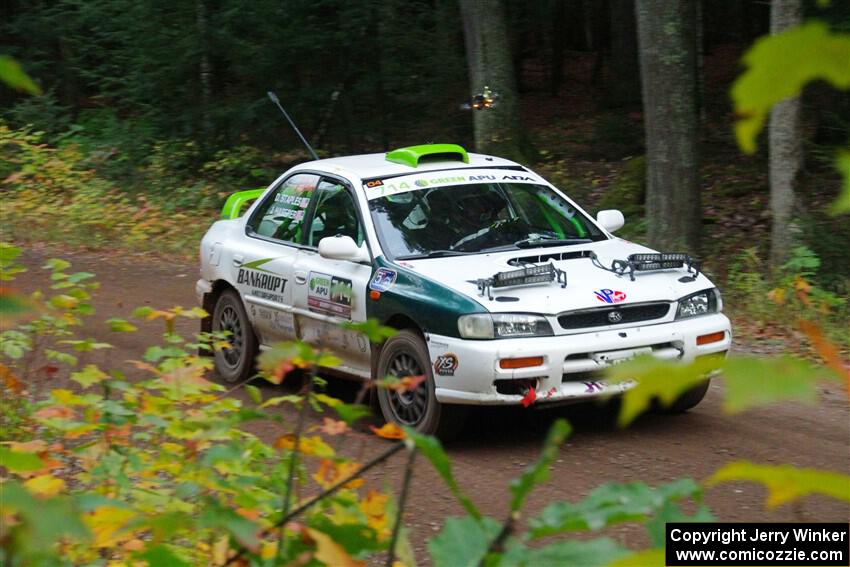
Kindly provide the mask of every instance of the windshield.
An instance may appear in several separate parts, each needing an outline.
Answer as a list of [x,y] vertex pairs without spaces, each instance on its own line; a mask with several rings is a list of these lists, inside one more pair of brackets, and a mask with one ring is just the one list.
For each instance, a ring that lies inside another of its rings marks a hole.
[[572,244],[606,239],[605,235],[572,205],[547,186],[527,183],[476,183],[461,185],[450,185],[386,195],[369,201],[371,214],[382,240],[384,250],[396,259],[411,259],[432,256],[483,252],[549,245]]

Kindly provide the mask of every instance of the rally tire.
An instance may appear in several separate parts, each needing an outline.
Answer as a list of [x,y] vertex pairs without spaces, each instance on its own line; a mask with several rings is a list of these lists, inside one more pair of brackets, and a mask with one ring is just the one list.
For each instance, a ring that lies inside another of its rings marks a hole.
[[698,405],[705,397],[709,388],[710,380],[705,381],[691,388],[685,392],[672,404],[666,408],[662,408],[664,413],[674,414],[683,413]]
[[227,338],[232,347],[216,350],[214,355],[215,369],[216,376],[222,381],[229,384],[237,383],[246,381],[254,375],[255,361],[258,351],[258,342],[240,297],[238,293],[231,288],[221,293],[216,302],[213,314],[212,327],[213,332],[229,331],[231,334]]
[[462,406],[442,404],[436,399],[435,386],[428,350],[420,334],[410,329],[400,331],[386,342],[380,352],[376,376],[380,378],[391,376],[402,378],[406,376],[425,375],[426,379],[410,392],[397,393],[385,388],[377,388],[378,403],[385,421],[411,427],[421,433],[438,436],[445,441],[456,436],[463,424],[466,408]]

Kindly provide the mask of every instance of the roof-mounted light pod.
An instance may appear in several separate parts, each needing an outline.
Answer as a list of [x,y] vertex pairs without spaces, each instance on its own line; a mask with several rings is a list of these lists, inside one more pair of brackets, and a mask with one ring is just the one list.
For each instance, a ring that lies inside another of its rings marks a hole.
[[386,160],[391,162],[409,166],[415,168],[424,162],[443,161],[459,161],[465,163],[469,163],[469,157],[467,152],[462,146],[455,144],[428,144],[401,148],[391,151],[386,154]]

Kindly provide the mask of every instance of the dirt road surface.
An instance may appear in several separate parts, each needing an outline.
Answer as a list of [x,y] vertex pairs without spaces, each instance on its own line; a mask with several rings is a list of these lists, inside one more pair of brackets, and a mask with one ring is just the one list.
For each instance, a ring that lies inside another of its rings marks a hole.
[[[787,464],[850,473],[850,417],[846,395],[838,384],[821,389],[819,405],[784,403],[729,417],[720,408],[722,384],[714,383],[706,399],[696,409],[679,416],[647,415],[627,430],[618,429],[608,416],[592,407],[572,407],[543,411],[518,408],[475,410],[460,438],[447,447],[462,490],[487,514],[502,520],[507,512],[509,481],[536,458],[543,437],[554,418],[567,417],[575,429],[552,468],[550,480],[531,495],[524,516],[529,517],[554,500],[577,501],[600,483],[642,480],[652,485],[682,477],[705,479],[726,462],[743,459],[765,464]],[[158,343],[162,329],[160,322],[143,323],[138,334],[111,334],[102,322],[111,317],[128,317],[133,308],[144,305],[160,308],[195,306],[194,285],[198,275],[196,264],[165,261],[141,255],[73,253],[31,248],[22,257],[29,270],[14,283],[26,292],[47,283],[46,273],[40,268],[46,258],[60,256],[73,262],[73,271],[93,271],[103,287],[95,293],[96,316],[83,333],[114,344],[113,350],[97,352],[88,362],[129,369],[128,360],[139,359],[146,346]],[[722,521],[849,521],[849,505],[818,496],[805,498],[799,505],[785,505],[769,511],[765,507],[765,490],[757,484],[733,482],[708,489],[705,500]],[[425,543],[449,515],[461,515],[461,509],[426,461],[420,458],[413,478],[410,501],[405,514],[419,562],[427,565]],[[406,457],[398,454],[370,476],[373,485],[399,489]],[[634,549],[648,544],[643,527],[627,524],[608,529],[605,534]],[[349,447],[370,457],[387,448],[387,443],[365,430],[353,432]],[[286,425],[262,422],[251,429],[268,442],[285,432]],[[331,394],[352,401],[357,386],[340,380],[332,381]],[[187,336],[196,331],[196,322],[180,323],[177,329]],[[756,345],[735,345],[737,353],[755,350]],[[265,397],[274,394],[277,386],[263,386]]]

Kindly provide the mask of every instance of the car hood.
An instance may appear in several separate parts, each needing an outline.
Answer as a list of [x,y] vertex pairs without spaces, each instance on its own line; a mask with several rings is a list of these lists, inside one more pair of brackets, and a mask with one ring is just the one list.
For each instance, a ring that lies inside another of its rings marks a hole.
[[519,269],[519,264],[513,265],[509,262],[516,259],[585,251],[594,251],[602,265],[609,267],[614,259],[624,260],[631,254],[653,252],[653,250],[621,239],[612,239],[585,245],[516,250],[504,252],[403,261],[399,264],[469,297],[485,306],[490,312],[531,312],[552,315],[566,311],[599,307],[615,304],[622,305],[652,301],[674,301],[684,296],[714,286],[702,273],[694,281],[686,282],[679,281],[687,272],[683,269],[636,273],[634,281],[627,274],[620,276],[595,266],[590,258],[583,257],[561,260],[545,260],[567,274],[566,288],[556,282],[492,289],[493,301],[480,292],[476,280],[490,278],[497,273]]

